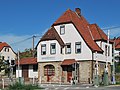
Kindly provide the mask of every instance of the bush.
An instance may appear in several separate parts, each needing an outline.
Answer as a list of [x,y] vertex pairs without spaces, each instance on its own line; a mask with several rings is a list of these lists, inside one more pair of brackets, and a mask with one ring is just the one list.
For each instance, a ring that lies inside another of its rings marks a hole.
[[34,86],[30,84],[26,85],[16,82],[15,84],[11,85],[10,84],[7,90],[28,90],[41,89],[41,88],[36,85],[34,85]]

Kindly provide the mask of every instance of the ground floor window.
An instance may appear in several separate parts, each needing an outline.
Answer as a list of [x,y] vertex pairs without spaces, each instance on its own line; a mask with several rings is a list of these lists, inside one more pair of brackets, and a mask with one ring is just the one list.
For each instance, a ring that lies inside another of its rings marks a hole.
[[44,76],[54,76],[55,74],[55,67],[52,65],[47,65],[45,66],[44,67]]

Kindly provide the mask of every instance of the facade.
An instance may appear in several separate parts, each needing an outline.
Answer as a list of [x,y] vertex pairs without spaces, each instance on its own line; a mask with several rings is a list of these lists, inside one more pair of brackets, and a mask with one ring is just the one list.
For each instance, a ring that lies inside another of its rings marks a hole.
[[112,63],[112,44],[111,42],[107,42],[108,39],[106,34],[96,25],[98,24],[89,24],[85,18],[81,15],[81,9],[77,8],[73,11],[69,9],[65,12],[55,21],[51,27],[43,36],[40,40],[37,45],[37,52],[38,72],[38,78],[40,83],[50,83],[48,82],[55,83],[69,83],[74,79],[76,83],[92,83],[95,74],[98,74],[101,79],[105,69],[108,73],[109,78],[111,75],[111,70],[110,66]]
[[10,46],[5,42],[0,42],[0,53],[1,59],[2,59],[8,62],[10,66],[14,64],[16,58],[16,54]]
[[[25,81],[29,81],[29,80],[34,78],[38,78],[38,69],[37,58],[29,57],[30,58],[26,58],[20,59],[19,63],[19,67],[18,64],[18,60],[16,63],[16,78],[21,77],[23,77]],[[19,68],[19,69],[18,70],[18,68]]]

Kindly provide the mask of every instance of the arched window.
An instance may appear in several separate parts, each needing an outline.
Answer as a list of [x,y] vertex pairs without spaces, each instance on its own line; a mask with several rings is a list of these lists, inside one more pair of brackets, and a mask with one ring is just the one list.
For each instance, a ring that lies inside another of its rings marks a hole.
[[55,67],[52,65],[47,65],[45,66],[44,67],[44,76],[54,76],[55,74]]

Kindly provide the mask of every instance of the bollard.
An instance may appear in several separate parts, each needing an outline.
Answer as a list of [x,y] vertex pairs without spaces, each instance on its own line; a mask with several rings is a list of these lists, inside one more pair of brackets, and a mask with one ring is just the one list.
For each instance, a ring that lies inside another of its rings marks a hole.
[[2,87],[4,90],[4,79],[2,77]]

